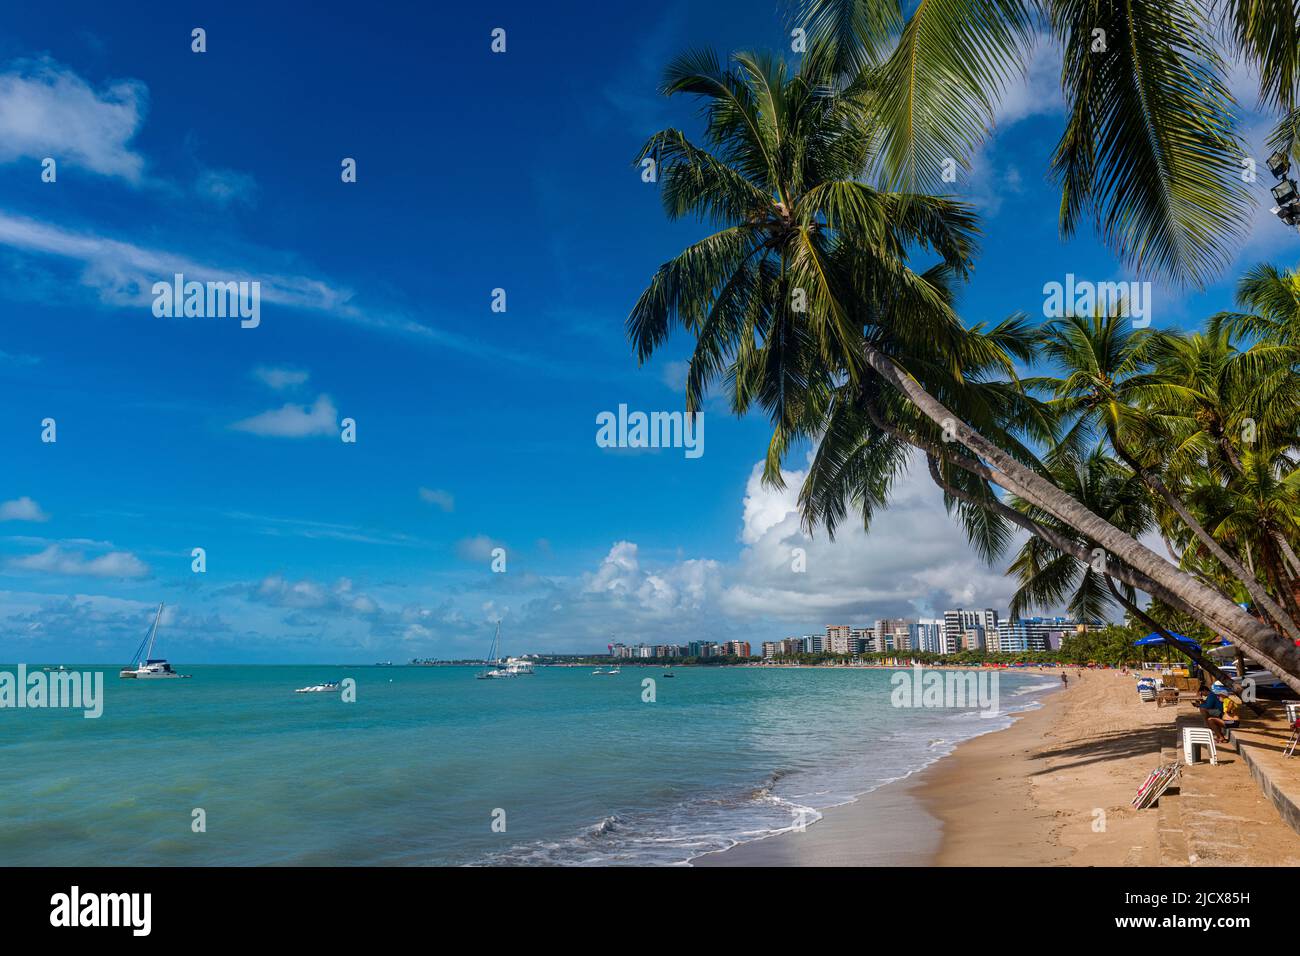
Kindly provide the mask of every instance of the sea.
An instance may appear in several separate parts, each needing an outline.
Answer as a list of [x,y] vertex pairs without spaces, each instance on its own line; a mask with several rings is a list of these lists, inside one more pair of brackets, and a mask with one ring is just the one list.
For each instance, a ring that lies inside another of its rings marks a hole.
[[[0,709],[0,866],[57,865],[683,865],[696,856],[817,822],[822,812],[920,770],[968,738],[1008,726],[1014,712],[1034,707],[1059,682],[1041,675],[999,671],[999,713],[992,717],[975,709],[897,708],[891,705],[891,671],[865,668],[626,667],[616,676],[594,675],[591,668],[540,667],[534,676],[477,681],[475,668],[451,666],[176,666],[191,680],[119,680],[116,667],[71,668],[104,671],[104,713],[96,720],[67,709]],[[355,682],[354,702],[339,693],[294,694],[295,688],[348,678]]]

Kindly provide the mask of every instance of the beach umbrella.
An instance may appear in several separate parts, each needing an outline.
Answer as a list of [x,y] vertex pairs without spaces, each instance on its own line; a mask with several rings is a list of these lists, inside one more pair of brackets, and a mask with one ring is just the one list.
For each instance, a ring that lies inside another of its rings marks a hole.
[[[1134,642],[1138,646],[1165,644],[1164,639],[1158,634],[1154,632]],[[1169,636],[1173,638],[1176,642],[1187,645],[1200,651],[1200,646],[1198,642],[1177,633],[1169,632]]]

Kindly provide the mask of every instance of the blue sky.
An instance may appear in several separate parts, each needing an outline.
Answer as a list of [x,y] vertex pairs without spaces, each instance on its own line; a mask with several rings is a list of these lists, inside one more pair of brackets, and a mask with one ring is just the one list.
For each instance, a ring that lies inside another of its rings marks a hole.
[[[490,621],[504,615],[507,652],[597,650],[610,640],[767,639],[964,603],[1002,607],[1011,589],[1000,571],[973,558],[920,474],[873,533],[807,540],[799,533],[792,495],[760,488],[755,470],[768,438],[761,420],[735,421],[716,403],[706,410],[706,453],[608,451],[595,446],[595,415],[623,404],[646,411],[679,409],[684,339],[639,369],[622,331],[628,310],[656,266],[704,231],[699,224],[665,222],[656,192],[630,163],[644,138],[665,125],[695,128],[692,104],[654,93],[663,64],[685,47],[781,47],[789,41],[776,5],[751,2],[652,5],[502,4],[487,12],[393,4],[374,16],[350,4],[314,4],[312,15],[279,13],[262,4],[70,4],[0,10],[0,659],[115,663],[130,655],[159,600],[169,605],[161,650],[177,662],[354,661],[481,655],[490,640]],[[1042,285],[1071,273],[1096,280],[1130,278],[1090,233],[1063,244],[1056,226],[1058,196],[1044,176],[1061,124],[1055,57],[1047,47],[1003,104],[998,131],[957,186],[984,215],[984,247],[962,309],[971,321],[1042,308]],[[191,278],[256,278],[262,285],[261,325],[243,330],[234,320],[155,318],[149,286],[179,270]],[[1230,302],[1231,274],[1202,294],[1156,289],[1154,323],[1185,326]],[[1297,239],[1262,212],[1237,262],[1293,260]],[[789,572],[793,546],[808,550],[808,573]],[[342,158],[357,159],[357,183],[340,182]],[[356,444],[339,441],[338,421],[356,420]],[[192,28],[207,30],[207,53],[191,52]],[[57,182],[41,182],[41,160],[57,159]],[[491,548],[505,548],[506,573],[490,571]],[[57,420],[57,443],[41,442],[42,419]],[[191,572],[193,547],[207,551],[207,573]],[[489,51],[494,27],[506,29],[506,53]],[[1251,104],[1249,76],[1237,70],[1232,82]],[[494,288],[506,289],[507,312],[490,310]],[[1244,128],[1258,140],[1264,124],[1247,115]]]

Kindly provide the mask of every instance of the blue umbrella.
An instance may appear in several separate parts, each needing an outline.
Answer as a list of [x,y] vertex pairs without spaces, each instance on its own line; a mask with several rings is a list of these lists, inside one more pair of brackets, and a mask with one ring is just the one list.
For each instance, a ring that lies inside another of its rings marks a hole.
[[[1133,643],[1140,646],[1145,645],[1165,644],[1164,639],[1158,634],[1154,632],[1145,637],[1137,640]],[[1168,635],[1178,642],[1182,643],[1194,648],[1199,652],[1200,646],[1198,642],[1179,634],[1170,631]]]

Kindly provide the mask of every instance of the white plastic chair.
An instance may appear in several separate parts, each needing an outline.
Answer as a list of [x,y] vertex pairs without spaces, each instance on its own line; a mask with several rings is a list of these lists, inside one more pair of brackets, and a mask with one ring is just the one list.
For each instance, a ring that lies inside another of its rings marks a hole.
[[1211,765],[1217,765],[1217,753],[1213,731],[1208,728],[1202,728],[1184,727],[1183,732],[1183,746],[1186,765],[1194,765],[1199,757],[1199,749],[1203,746],[1208,748]]

